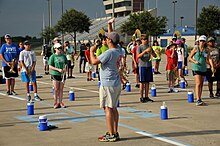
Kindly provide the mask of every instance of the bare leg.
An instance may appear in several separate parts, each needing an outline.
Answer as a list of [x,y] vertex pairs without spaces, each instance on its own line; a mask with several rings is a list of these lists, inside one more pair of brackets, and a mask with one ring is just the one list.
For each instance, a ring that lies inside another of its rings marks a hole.
[[114,122],[114,134],[118,132],[118,126],[119,114],[117,108],[113,108]]
[[59,103],[62,103],[63,95],[63,93],[64,83],[60,82],[59,85]]
[[110,134],[110,135],[114,134],[114,120],[113,109],[108,107],[105,107],[106,118],[106,122],[108,131]]
[[149,83],[146,83],[145,86],[145,97],[148,97],[149,89]]

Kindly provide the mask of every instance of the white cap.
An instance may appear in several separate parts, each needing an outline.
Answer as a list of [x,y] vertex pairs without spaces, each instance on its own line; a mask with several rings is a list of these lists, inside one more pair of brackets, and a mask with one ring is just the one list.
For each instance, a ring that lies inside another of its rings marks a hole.
[[56,43],[54,46],[54,48],[59,48],[63,46],[59,43]]
[[207,37],[205,35],[201,35],[199,38],[199,41],[206,41]]

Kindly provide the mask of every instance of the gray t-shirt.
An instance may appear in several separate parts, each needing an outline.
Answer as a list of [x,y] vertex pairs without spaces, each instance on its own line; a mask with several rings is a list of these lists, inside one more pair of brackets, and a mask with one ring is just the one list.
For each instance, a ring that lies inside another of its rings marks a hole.
[[100,73],[100,77],[101,85],[103,86],[112,87],[116,87],[120,85],[120,77],[118,67],[119,67],[119,63],[122,57],[122,50],[119,48],[113,48],[106,51],[97,58],[101,61]]
[[212,60],[214,65],[215,65],[219,62],[220,52],[219,54],[219,49],[215,48],[211,51],[210,52],[210,57]]
[[[151,55],[147,53],[145,53],[142,57],[138,59],[138,63],[139,67],[152,67]],[[148,48],[150,47],[148,45],[142,46],[144,45],[140,45],[137,49],[136,53],[137,52],[139,55],[141,53]]]
[[[29,51],[24,50],[22,51],[21,52],[19,56],[19,60],[23,60],[24,63],[27,68],[29,68],[33,66],[33,62],[36,62],[36,56],[35,52],[31,50]],[[21,72],[25,72],[25,70],[23,67]]]

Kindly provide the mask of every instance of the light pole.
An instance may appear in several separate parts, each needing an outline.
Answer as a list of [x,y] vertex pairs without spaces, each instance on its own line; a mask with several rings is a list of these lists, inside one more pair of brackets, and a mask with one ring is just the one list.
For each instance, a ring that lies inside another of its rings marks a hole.
[[195,40],[197,40],[197,24],[198,10],[198,0],[195,0]]
[[[62,25],[63,25],[63,17],[62,19],[63,15],[63,8],[64,10],[63,6],[64,8],[63,3],[64,5],[63,0],[61,0],[61,9],[62,17],[61,15]],[[63,26],[62,27],[62,44],[64,47],[64,37],[63,30]]]
[[185,18],[182,16],[180,17],[181,23],[181,28],[182,26],[182,20]]
[[175,4],[178,2],[176,1],[171,2],[174,4],[173,19],[173,32],[175,32],[176,25],[175,22]]
[[[115,0],[112,0],[112,10],[113,14],[112,12],[112,18],[116,17],[115,16]],[[113,30],[115,30],[115,20],[113,23]]]

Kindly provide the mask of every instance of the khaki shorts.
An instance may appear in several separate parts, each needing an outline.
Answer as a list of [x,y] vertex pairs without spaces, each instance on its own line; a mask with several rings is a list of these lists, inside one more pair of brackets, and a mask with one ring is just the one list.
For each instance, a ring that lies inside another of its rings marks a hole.
[[176,74],[174,70],[167,70],[166,73],[167,80],[170,81],[168,80],[172,81],[176,79]]
[[121,91],[121,85],[120,85],[116,87],[108,87],[100,86],[99,92],[100,104],[100,108],[108,107],[113,108],[113,107],[117,107],[118,102]]

